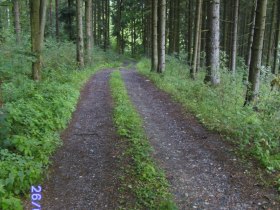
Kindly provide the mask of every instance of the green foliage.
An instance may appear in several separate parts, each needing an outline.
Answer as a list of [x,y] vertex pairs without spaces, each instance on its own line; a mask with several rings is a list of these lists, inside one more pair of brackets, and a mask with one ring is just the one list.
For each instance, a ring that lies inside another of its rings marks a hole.
[[[270,91],[270,87],[267,82],[262,84],[258,104],[258,111],[254,111],[252,107],[243,107],[246,90],[246,86],[242,82],[243,72],[242,65],[239,69],[240,73],[236,75],[235,80],[227,71],[222,71],[222,83],[219,87],[211,88],[203,83],[204,72],[200,72],[197,80],[194,81],[189,78],[189,71],[184,64],[180,64],[177,60],[172,59],[167,64],[166,72],[162,75],[155,74],[150,72],[150,63],[146,58],[138,64],[138,68],[141,73],[147,76],[160,88],[171,94],[175,99],[183,104],[187,109],[195,114],[200,121],[210,129],[220,132],[226,136],[230,136],[234,143],[240,147],[244,154],[251,154],[270,170],[276,173],[280,171],[280,131],[279,127],[280,121],[280,93],[276,91]],[[270,77],[267,75],[263,74],[262,81]]]
[[0,45],[0,82],[2,80],[1,91],[3,106],[0,110],[0,203],[0,209],[6,210],[15,209],[22,209],[20,202],[19,197],[28,192],[31,186],[40,182],[49,164],[49,158],[61,143],[59,136],[59,132],[64,129],[69,121],[74,110],[79,97],[79,90],[90,76],[99,69],[106,67],[115,66],[119,57],[109,52],[108,56],[97,49],[93,52],[95,66],[81,71],[76,70],[75,55],[75,44],[66,42],[62,43],[57,43],[53,40],[47,40],[44,52],[43,69],[43,80],[39,82],[35,82],[30,79],[31,66],[28,51],[29,45],[26,39],[21,46],[16,46],[7,38],[5,44]]
[[145,135],[142,126],[142,121],[129,99],[127,92],[119,71],[112,72],[110,83],[112,93],[115,104],[114,113],[114,119],[119,135],[129,144],[124,158],[128,159],[132,159],[132,163],[125,169],[129,172],[126,173],[125,188],[130,189],[134,192],[137,200],[136,208],[153,209],[176,209],[174,204],[168,191],[168,184],[163,172],[156,166],[151,157],[151,148]]

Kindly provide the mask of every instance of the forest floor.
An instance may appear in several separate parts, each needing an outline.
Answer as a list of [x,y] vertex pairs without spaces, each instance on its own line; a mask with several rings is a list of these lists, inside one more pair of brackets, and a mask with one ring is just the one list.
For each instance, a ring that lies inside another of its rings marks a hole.
[[[158,89],[147,79],[137,73],[133,67],[129,70],[121,70],[130,97],[137,110],[143,118],[145,132],[154,150],[153,155],[156,163],[164,170],[171,187],[170,190],[179,209],[269,209],[280,209],[277,191],[265,185],[262,180],[262,171],[253,163],[245,163],[236,156],[232,147],[228,142],[224,141],[220,135],[207,130],[190,114],[186,112],[181,105],[173,101],[169,95]],[[41,204],[43,209],[60,210],[85,209],[95,210],[109,209],[118,209],[119,191],[120,184],[118,180],[121,173],[122,164],[118,161],[124,147],[118,139],[112,120],[112,113],[113,105],[108,84],[109,76],[112,70],[105,70],[96,74],[86,85],[81,94],[80,101],[69,126],[62,134],[64,144],[56,153],[52,159],[53,163],[48,178],[43,185],[43,196]],[[31,209],[28,203],[25,209]]]

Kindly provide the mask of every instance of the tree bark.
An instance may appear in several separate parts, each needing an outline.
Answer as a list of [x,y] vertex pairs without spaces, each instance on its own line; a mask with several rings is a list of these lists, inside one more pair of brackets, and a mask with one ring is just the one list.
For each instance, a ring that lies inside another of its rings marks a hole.
[[252,8],[251,15],[251,28],[249,37],[248,46],[248,52],[246,62],[247,66],[249,67],[251,62],[252,52],[252,47],[254,38],[255,24],[256,20],[256,16],[257,2],[258,4],[257,0],[254,0],[254,4]]
[[238,35],[238,23],[239,5],[239,0],[235,0],[234,16],[233,31],[232,49],[231,60],[231,64],[230,68],[232,73],[235,74],[236,72],[236,59],[237,53]]
[[206,73],[205,82],[209,82],[213,85],[217,85],[220,83],[219,68],[219,56],[220,50],[219,52],[220,38],[220,27],[219,23],[220,19],[220,0],[212,0],[209,2],[208,13],[208,17],[207,21],[208,29],[207,54],[206,52]]
[[189,20],[188,36],[189,37],[188,42],[188,49],[189,47],[188,52],[189,64],[191,67],[191,63],[193,54],[192,46],[193,48],[193,17],[192,19],[193,15],[193,0],[189,0],[189,18],[188,22]]
[[165,35],[166,25],[166,0],[160,0],[159,7],[160,8],[159,11],[159,58],[158,73],[160,73],[164,72],[165,68],[165,47],[166,49],[165,43],[166,33]]
[[92,30],[93,32],[92,23],[92,0],[86,0],[85,5],[85,9],[86,27],[86,62],[87,64],[91,64],[92,62],[92,55],[93,41],[93,37]]
[[56,13],[56,36],[58,42],[59,39],[59,32],[60,34],[59,29],[59,0],[55,0],[55,4],[56,8],[55,7]]
[[258,97],[260,81],[260,70],[262,62],[263,41],[264,39],[265,26],[267,5],[267,0],[258,0],[257,3],[256,24],[255,23],[254,37],[252,51],[252,57],[249,70],[249,75],[248,80],[249,84],[247,88],[247,92],[245,101],[244,105],[245,105],[256,102],[257,97]]
[[151,70],[153,71],[157,71],[158,67],[158,31],[158,0],[154,0],[152,4],[152,17],[153,19],[152,24],[153,22],[152,40],[153,44],[152,49],[152,62]]
[[40,0],[41,4],[40,2],[40,41],[41,49],[42,49],[44,41],[44,37],[45,31],[46,20],[47,6],[48,0]]
[[175,51],[175,47],[174,43],[175,37],[175,8],[174,10],[175,4],[175,0],[169,2],[169,18],[168,22],[169,24],[168,45],[169,43],[168,50],[168,54],[173,54]]
[[21,41],[21,30],[20,19],[20,15],[19,0],[14,0],[13,3],[14,20],[14,26],[16,37],[16,42],[19,44]]
[[[267,50],[266,65],[269,66],[270,66],[271,62],[272,51],[274,38],[275,32],[274,34],[275,30],[275,26],[277,17],[277,4],[276,0],[273,2],[272,17],[271,25],[269,33],[269,38],[268,43]],[[280,14],[280,13],[278,13],[278,17]]]
[[195,78],[197,67],[198,54],[199,48],[199,42],[201,21],[202,5],[202,0],[197,0],[196,9],[196,14],[195,21],[196,19],[195,28],[195,33],[194,50],[192,63],[192,67],[190,69],[190,75],[192,79],[196,79]]
[[[274,59],[273,63],[272,72],[274,74],[279,74],[278,69],[279,71],[279,62],[277,62],[279,58],[279,54],[280,50],[279,48],[280,40],[280,15],[278,15],[277,20],[276,28],[277,26],[275,41],[274,47],[275,45],[274,52]],[[280,14],[280,1],[278,0],[277,5],[277,14],[279,14]]]
[[50,0],[49,1],[49,23],[50,33],[52,37],[53,35],[53,9],[52,6],[53,8],[52,2],[54,1]]
[[47,2],[44,0],[30,0],[30,13],[31,33],[31,50],[34,55],[36,59],[32,63],[32,76],[33,80],[37,81],[41,80],[41,76],[42,56],[42,52],[44,37],[44,31],[46,19],[46,10]]
[[82,5],[82,0],[76,0],[77,19],[77,62],[79,67],[82,68],[84,67],[84,49],[83,32],[83,24],[82,13],[82,9],[83,3]]
[[174,46],[175,52],[178,56],[180,53],[180,21],[181,23],[180,18],[180,14],[181,10],[180,5],[180,0],[176,0],[175,3],[176,1],[175,10],[175,33]]

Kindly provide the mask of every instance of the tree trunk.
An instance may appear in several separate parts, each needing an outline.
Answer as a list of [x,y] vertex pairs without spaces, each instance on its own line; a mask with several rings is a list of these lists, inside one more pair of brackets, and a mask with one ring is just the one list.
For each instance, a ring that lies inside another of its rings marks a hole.
[[195,79],[195,76],[197,68],[198,53],[199,49],[199,40],[200,34],[199,36],[201,23],[202,4],[202,0],[197,0],[196,9],[196,14],[195,21],[196,19],[195,28],[195,33],[194,50],[192,63],[192,67],[190,69],[190,75],[192,79]]
[[252,56],[249,71],[249,75],[248,80],[249,84],[247,88],[247,92],[245,101],[245,105],[250,104],[248,103],[256,102],[257,97],[258,97],[260,81],[260,70],[262,62],[263,41],[264,39],[265,26],[267,5],[267,0],[258,0],[257,3],[257,8],[256,21],[254,33],[254,37],[252,51]]
[[153,23],[153,31],[152,35],[153,41],[152,39],[153,44],[152,49],[152,63],[151,70],[153,71],[157,71],[158,67],[158,31],[157,33],[158,27],[158,0],[154,0],[152,5],[152,9],[153,15],[152,13]]
[[55,4],[56,8],[55,7],[56,13],[56,37],[58,41],[59,39],[59,0],[55,0]]
[[166,25],[166,0],[160,0],[159,7],[160,8],[159,11],[159,58],[158,73],[160,73],[164,72],[165,68],[165,47],[166,49],[165,43],[166,33],[165,35]]
[[[69,32],[69,39],[72,40],[74,39],[74,36],[72,24],[73,20],[72,21],[72,16],[69,12],[68,18]],[[68,9],[69,11],[72,10],[73,3],[72,1],[74,0],[68,0]]]
[[91,64],[92,62],[92,51],[93,45],[92,24],[92,0],[86,0],[85,5],[85,9],[86,27],[86,62],[87,64]]
[[44,0],[39,0],[41,1],[35,0],[30,0],[30,13],[31,33],[31,49],[36,59],[32,63],[32,76],[33,80],[37,81],[41,80],[41,76],[42,56],[42,52],[44,37],[44,32],[46,17],[46,1]]
[[236,71],[236,59],[237,53],[238,35],[238,23],[239,5],[239,0],[235,0],[234,16],[233,31],[232,49],[231,59],[231,63],[230,70],[231,70],[234,75]]
[[176,0],[175,3],[176,1],[175,10],[175,27],[174,31],[175,29],[174,46],[175,52],[178,56],[180,52],[180,14],[181,10],[180,5],[180,0]]
[[[274,34],[275,30],[275,26],[277,17],[277,4],[276,0],[273,2],[273,6],[272,9],[273,7],[272,18],[271,25],[269,35],[268,45],[267,50],[266,65],[269,66],[270,66],[271,62],[272,51],[274,38],[275,32]],[[278,12],[278,16],[280,15]]]
[[204,81],[206,82],[210,82],[212,85],[216,85],[220,83],[219,68],[219,55],[220,33],[220,27],[219,23],[220,19],[220,0],[212,0],[209,2],[208,13],[208,20],[207,18],[208,24],[207,22],[208,28],[208,39],[207,43],[206,64],[206,72],[207,70],[206,76]]
[[84,1],[80,0],[76,0],[77,19],[77,62],[79,67],[82,68],[84,67],[84,48],[83,31],[83,25],[82,12],[82,8],[83,4],[81,3]]
[[[275,45],[274,52],[274,59],[273,63],[272,72],[274,74],[278,74],[279,72],[278,73],[279,66],[279,62],[277,62],[279,58],[279,54],[280,48],[279,50],[280,38],[280,15],[278,15],[277,19],[276,30],[277,28],[276,33],[275,42],[274,47]],[[280,14],[280,3],[278,0],[277,5],[277,14]]]
[[50,32],[51,36],[53,36],[53,10],[52,5],[53,7],[52,2],[54,1],[50,0],[49,1],[49,22],[50,20],[49,24]]
[[169,25],[168,44],[169,42],[168,50],[168,54],[173,54],[175,51],[174,41],[175,39],[175,23],[174,25],[175,21],[175,13],[174,8],[175,0],[171,0],[173,1],[170,1],[169,6],[170,4],[169,9],[169,20],[168,20]]
[[42,49],[44,41],[44,37],[45,31],[46,20],[47,6],[48,0],[40,0],[41,4],[40,2],[40,41],[41,49]]
[[256,20],[256,16],[257,2],[258,4],[257,0],[254,0],[254,4],[252,8],[251,15],[251,28],[249,37],[248,46],[248,52],[246,62],[247,66],[249,67],[251,62],[252,52],[252,48],[254,37],[255,24]]
[[116,30],[117,36],[117,50],[120,55],[121,53],[121,19],[122,13],[121,8],[122,10],[121,3],[122,5],[122,0],[117,0],[117,17],[116,22],[117,32]]
[[222,48],[225,53],[227,50],[227,46],[228,30],[228,13],[227,8],[228,10],[228,5],[229,1],[224,1],[223,14],[223,42],[222,46],[223,46]]
[[19,0],[14,0],[13,4],[14,18],[14,26],[16,37],[16,41],[18,45],[21,41],[21,32],[20,19],[20,15]]
[[192,57],[193,53],[192,49],[193,45],[193,17],[192,19],[193,15],[193,0],[189,0],[189,18],[188,22],[189,20],[188,36],[189,37],[188,44],[188,49],[189,47],[188,51],[189,65],[191,65]]

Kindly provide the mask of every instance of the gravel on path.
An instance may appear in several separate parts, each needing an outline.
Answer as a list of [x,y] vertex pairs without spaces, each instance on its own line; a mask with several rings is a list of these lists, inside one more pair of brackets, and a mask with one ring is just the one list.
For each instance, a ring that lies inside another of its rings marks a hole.
[[144,127],[151,144],[154,149],[153,155],[160,167],[163,168],[171,185],[171,191],[178,206],[181,210],[196,209],[204,209],[215,210],[230,209],[234,210],[261,209],[280,209],[280,205],[277,199],[278,194],[276,190],[265,187],[257,178],[258,170],[254,167],[246,166],[232,151],[232,146],[228,143],[222,140],[221,136],[206,129],[190,114],[185,111],[182,106],[172,100],[170,96],[157,88],[146,78],[139,75],[136,71],[130,70],[122,70],[122,74],[124,79],[130,96],[135,106],[144,120]]

